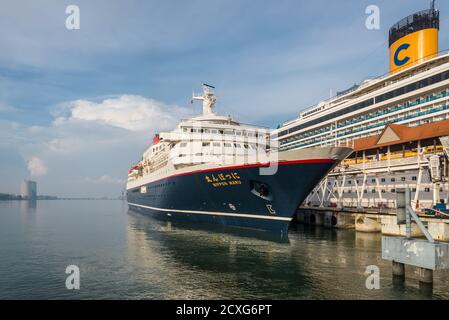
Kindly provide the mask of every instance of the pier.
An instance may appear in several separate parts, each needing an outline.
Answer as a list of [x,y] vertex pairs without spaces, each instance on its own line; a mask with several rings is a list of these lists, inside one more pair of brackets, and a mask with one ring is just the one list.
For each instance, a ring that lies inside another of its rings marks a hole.
[[[297,222],[320,225],[336,228],[352,228],[361,232],[379,232],[385,235],[406,236],[406,226],[397,223],[398,190],[409,190],[410,194],[409,202],[432,237],[438,241],[449,242],[449,169],[449,120],[413,128],[397,125],[387,126],[380,135],[354,142],[355,152],[324,179],[307,198],[297,213]],[[413,222],[410,226],[411,237],[424,237],[423,231]]]
[[359,232],[379,232],[383,233],[381,249],[383,259],[392,262],[392,273],[395,283],[399,284],[405,281],[405,266],[407,265],[418,268],[420,289],[431,294],[433,283],[433,272],[437,270],[449,270],[449,219],[435,216],[420,215],[412,208],[411,193],[409,188],[396,190],[396,210],[386,209],[371,210],[365,209],[317,208],[303,207],[299,208],[296,219],[300,223],[322,226],[332,228],[348,229],[353,228]]
[[[396,208],[382,208],[378,209],[368,208],[348,208],[326,207],[317,207],[301,206],[296,213],[296,222],[305,224],[340,229],[354,229],[359,232],[380,233],[384,235],[405,236],[406,234],[405,226],[397,225]],[[433,238],[440,241],[449,243],[449,219],[432,216],[427,216],[420,214],[420,219],[424,222]],[[417,237],[424,237],[424,235],[415,223],[412,223],[411,228],[412,236]]]

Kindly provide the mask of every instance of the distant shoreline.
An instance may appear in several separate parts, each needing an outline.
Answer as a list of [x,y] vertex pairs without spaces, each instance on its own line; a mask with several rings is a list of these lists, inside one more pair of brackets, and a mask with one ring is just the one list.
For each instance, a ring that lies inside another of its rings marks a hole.
[[127,199],[123,198],[55,198],[57,199],[42,198],[40,199],[38,198],[34,200],[27,199],[7,198],[0,198],[0,201],[49,201],[68,200],[85,200],[98,201],[103,200],[114,201],[118,201],[116,200],[123,201]]

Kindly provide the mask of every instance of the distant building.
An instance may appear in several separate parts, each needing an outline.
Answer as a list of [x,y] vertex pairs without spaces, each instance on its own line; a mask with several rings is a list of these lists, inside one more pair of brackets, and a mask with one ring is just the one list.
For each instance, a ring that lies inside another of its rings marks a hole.
[[32,181],[24,179],[22,182],[21,187],[21,197],[24,199],[32,200],[36,200],[37,198],[37,185],[35,181]]

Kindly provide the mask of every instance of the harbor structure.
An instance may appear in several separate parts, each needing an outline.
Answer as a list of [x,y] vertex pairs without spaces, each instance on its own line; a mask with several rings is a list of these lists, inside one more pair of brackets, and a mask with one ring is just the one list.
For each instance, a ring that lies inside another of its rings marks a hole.
[[[420,288],[431,292],[433,281],[433,274],[434,270],[445,270],[449,269],[449,243],[436,242],[411,205],[410,189],[406,188],[397,191],[397,204],[396,209],[397,225],[404,225],[406,232],[405,237],[382,236],[382,258],[392,262],[392,266],[393,276],[397,279],[403,281],[405,277],[405,265],[417,267],[420,281]],[[425,240],[412,238],[412,222],[413,220],[425,237]]]
[[440,141],[440,137],[449,136],[449,119],[416,127],[409,127],[405,125],[395,124],[388,125],[380,135],[365,138],[353,142],[354,153],[347,158],[337,169],[330,173],[308,197],[305,204],[309,206],[360,208],[396,208],[396,191],[401,188],[410,188],[412,195],[412,203],[415,209],[426,209],[442,203],[449,204],[449,187],[445,178],[448,174],[448,160],[444,153],[445,149]]

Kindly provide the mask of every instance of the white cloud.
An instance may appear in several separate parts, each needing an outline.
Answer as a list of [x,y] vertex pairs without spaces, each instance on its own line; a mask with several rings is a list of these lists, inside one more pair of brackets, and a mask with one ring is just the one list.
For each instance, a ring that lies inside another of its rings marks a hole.
[[[152,133],[173,129],[180,119],[191,116],[188,109],[170,105],[140,96],[123,95],[118,97],[105,97],[89,100],[80,100],[64,103],[62,108],[52,115],[54,120],[47,125],[29,125],[6,120],[0,120],[0,156],[5,155],[12,159],[7,164],[4,159],[0,171],[0,176],[6,177],[0,181],[0,190],[16,192],[14,184],[17,179],[25,178],[27,171],[34,177],[39,176],[38,182],[42,193],[60,196],[113,196],[121,193],[126,183],[125,177],[130,166],[141,158],[142,153],[152,142]],[[25,163],[19,159],[26,159]],[[14,172],[15,176],[8,173]]]
[[[174,106],[170,106],[158,101],[140,96],[132,95],[124,95],[114,98],[109,98],[97,103],[92,101],[84,100],[77,100],[69,103],[68,105],[71,112],[70,119],[86,121],[92,121],[132,131],[138,131],[152,129],[159,129],[168,128],[176,123],[180,115],[188,113],[187,109]],[[66,119],[57,118],[55,123],[59,123]]]
[[47,169],[43,161],[37,157],[33,156],[27,163],[27,167],[29,171],[31,176],[35,177],[40,176],[47,174]]

